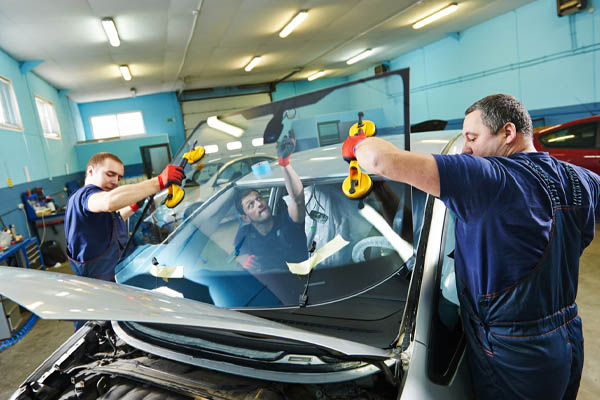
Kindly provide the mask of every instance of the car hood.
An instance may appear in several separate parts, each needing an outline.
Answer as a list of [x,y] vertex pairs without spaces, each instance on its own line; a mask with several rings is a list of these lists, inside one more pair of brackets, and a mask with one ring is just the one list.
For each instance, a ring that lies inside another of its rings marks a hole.
[[22,269],[13,267],[0,267],[0,293],[44,319],[67,320],[105,320],[180,325],[223,331],[261,335],[268,338],[280,338],[314,345],[322,349],[358,358],[372,358],[386,359],[396,357],[391,349],[382,349],[329,336],[306,331],[258,317],[235,311],[221,308],[189,299],[173,297],[157,292],[100,280],[39,270]]

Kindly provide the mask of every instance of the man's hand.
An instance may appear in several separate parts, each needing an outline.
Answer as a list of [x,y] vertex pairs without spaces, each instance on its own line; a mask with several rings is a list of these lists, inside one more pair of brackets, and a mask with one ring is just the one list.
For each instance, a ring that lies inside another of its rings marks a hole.
[[349,136],[344,142],[342,146],[342,155],[345,161],[349,162],[356,159],[355,150],[358,143],[368,137],[364,135],[357,135],[355,136]]
[[280,142],[278,142],[277,147],[278,162],[280,166],[285,166],[289,165],[289,159],[290,155],[294,152],[296,143],[296,139],[295,139],[293,130],[290,129],[288,135],[284,136]]
[[131,210],[134,212],[142,208],[145,202],[146,198],[142,199],[137,202],[130,205]]
[[183,168],[172,164],[168,164],[158,177],[159,186],[161,190],[167,187],[172,184],[181,185],[182,181],[185,177],[184,173]]

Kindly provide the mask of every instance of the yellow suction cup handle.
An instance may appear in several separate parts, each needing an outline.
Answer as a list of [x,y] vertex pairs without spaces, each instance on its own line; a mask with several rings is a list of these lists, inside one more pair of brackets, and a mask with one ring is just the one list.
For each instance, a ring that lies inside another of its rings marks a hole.
[[177,206],[183,199],[185,194],[184,190],[175,184],[171,184],[168,188],[168,194],[165,203],[168,208],[173,208]]
[[360,134],[360,130],[364,131],[365,136],[369,137],[375,135],[376,131],[376,129],[375,124],[371,121],[367,120],[363,120],[361,126],[360,124],[360,127],[358,122],[353,124],[350,128],[349,132],[349,136],[356,136]]
[[198,146],[193,150],[183,154],[182,158],[186,159],[189,164],[193,164],[201,160],[205,154],[205,150],[203,146]]
[[346,196],[352,199],[361,199],[365,197],[369,194],[372,187],[372,181],[369,175],[362,172],[360,169],[356,160],[352,160],[350,163],[349,172],[349,176],[342,182],[342,190]]

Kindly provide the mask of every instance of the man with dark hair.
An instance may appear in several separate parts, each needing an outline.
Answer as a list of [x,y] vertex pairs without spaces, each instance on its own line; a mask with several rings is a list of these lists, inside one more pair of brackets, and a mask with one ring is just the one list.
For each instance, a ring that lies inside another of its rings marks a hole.
[[342,156],[357,159],[364,170],[409,184],[441,199],[456,217],[455,269],[463,326],[468,342],[468,353],[476,398],[512,399],[576,399],[583,363],[583,343],[581,322],[575,302],[580,255],[593,238],[596,218],[600,218],[600,177],[588,170],[559,161],[545,153],[537,152],[533,146],[531,118],[523,105],[512,96],[497,94],[479,100],[466,110],[462,133],[465,139],[462,155],[435,155],[406,152],[379,138],[349,137],[343,145]]
[[128,237],[124,224],[126,219],[139,209],[145,198],[163,189],[173,183],[180,184],[184,176],[183,171],[180,167],[169,164],[159,176],[139,183],[119,186],[119,182],[124,173],[123,162],[112,153],[99,153],[91,157],[86,168],[85,185],[70,196],[65,213],[65,233],[67,241],[67,253],[72,269],[77,275],[110,281],[114,281],[114,269],[122,254]]
[[238,194],[235,203],[236,208],[245,224],[238,231],[234,241],[234,245],[237,253],[243,266],[252,271],[287,268],[285,262],[300,262],[309,258],[306,243],[307,239],[304,228],[305,206],[303,185],[296,173],[289,163],[289,158],[295,147],[295,139],[292,132],[278,144],[278,160],[283,172],[286,189],[291,199],[286,210],[275,216],[265,200],[256,190],[245,190]]

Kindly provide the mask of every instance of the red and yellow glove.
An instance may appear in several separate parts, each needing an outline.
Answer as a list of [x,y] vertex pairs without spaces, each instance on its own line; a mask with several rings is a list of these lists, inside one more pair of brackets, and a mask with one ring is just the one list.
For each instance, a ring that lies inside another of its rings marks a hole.
[[185,176],[182,168],[176,165],[168,164],[158,177],[159,186],[161,190],[171,185],[171,184],[180,185]]
[[356,159],[355,150],[358,143],[368,137],[364,135],[357,135],[355,136],[348,136],[346,140],[343,142],[342,149],[342,155],[345,161],[349,162]]
[[143,207],[144,204],[146,199],[145,198],[137,202],[130,205],[131,210],[134,212],[135,212]]
[[278,142],[277,147],[278,162],[280,166],[285,166],[289,165],[289,159],[291,155],[295,149],[296,141],[293,130],[290,130],[287,135],[284,136],[280,142]]

